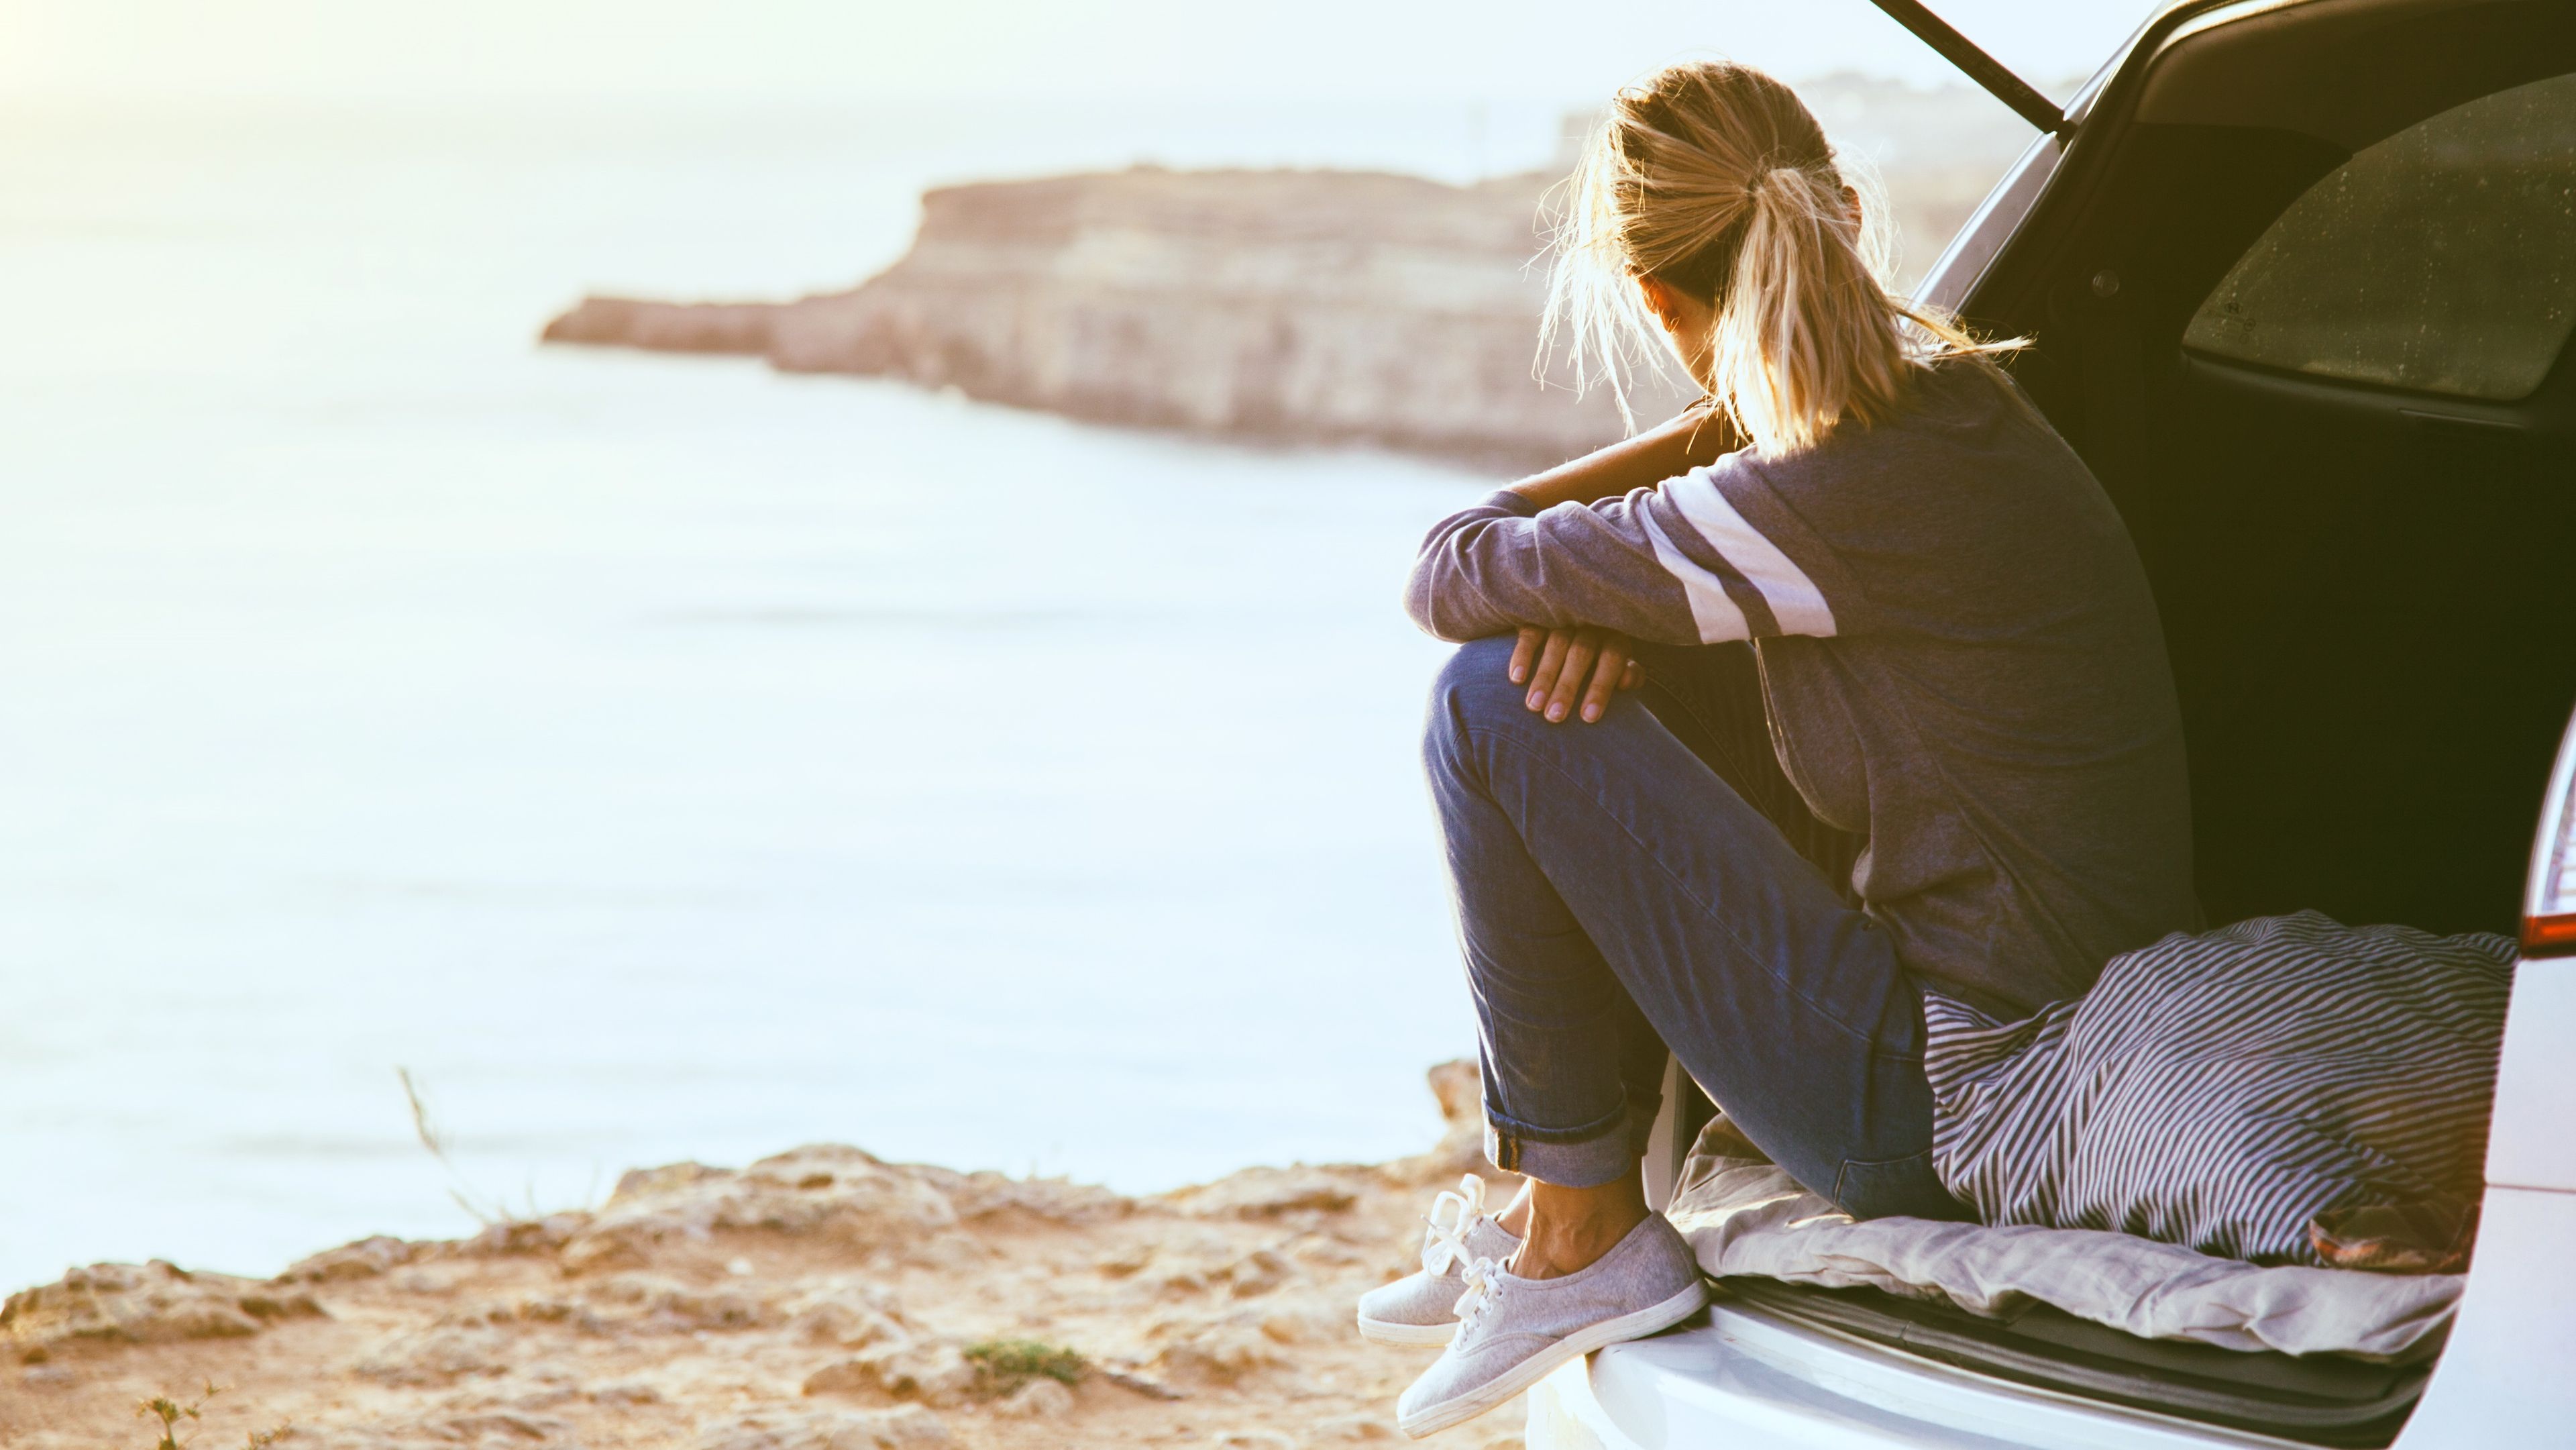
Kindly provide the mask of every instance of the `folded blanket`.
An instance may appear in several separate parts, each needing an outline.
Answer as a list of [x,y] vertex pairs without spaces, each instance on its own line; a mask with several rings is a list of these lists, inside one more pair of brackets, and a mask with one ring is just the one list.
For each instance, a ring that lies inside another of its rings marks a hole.
[[1771,1164],[1723,1155],[1722,1118],[1687,1165],[1667,1214],[1689,1239],[1704,1270],[1717,1276],[1750,1275],[1830,1287],[1871,1287],[1918,1299],[1946,1299],[1971,1312],[2001,1316],[2034,1299],[2096,1323],[2145,1337],[2188,1340],[2244,1351],[2335,1352],[2402,1361],[2429,1350],[2454,1309],[2466,1278],[2458,1275],[2392,1275],[2306,1267],[2260,1267],[2119,1233],[2034,1227],[1987,1227],[1905,1217],[1857,1222]]
[[2400,926],[2346,927],[2312,911],[2166,939],[2113,959],[2086,997],[2001,1025],[1959,1002],[1927,996],[1927,1068],[1935,1094],[1935,1171],[1987,1224],[2110,1230],[2255,1263],[2349,1265],[2397,1270],[2461,1269],[2481,1179],[2489,1114],[2515,953],[2510,940],[2485,933],[2441,938]]

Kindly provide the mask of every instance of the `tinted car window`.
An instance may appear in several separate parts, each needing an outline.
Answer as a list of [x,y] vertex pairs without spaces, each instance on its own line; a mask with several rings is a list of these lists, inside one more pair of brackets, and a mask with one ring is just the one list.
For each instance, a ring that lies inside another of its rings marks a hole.
[[2484,399],[2519,399],[2537,387],[2576,324],[2576,74],[2502,90],[2442,113],[2360,151],[2305,192],[2239,261],[2194,316],[2184,337],[2187,346],[2216,355],[2318,375]]

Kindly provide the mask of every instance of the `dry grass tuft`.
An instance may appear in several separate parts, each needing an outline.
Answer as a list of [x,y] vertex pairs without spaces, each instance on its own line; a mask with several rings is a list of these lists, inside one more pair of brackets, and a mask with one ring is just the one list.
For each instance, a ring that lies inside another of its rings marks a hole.
[[975,1368],[977,1379],[975,1394],[986,1398],[1005,1396],[1037,1378],[1053,1379],[1069,1387],[1078,1385],[1090,1366],[1078,1350],[1025,1339],[990,1339],[967,1345],[961,1354]]

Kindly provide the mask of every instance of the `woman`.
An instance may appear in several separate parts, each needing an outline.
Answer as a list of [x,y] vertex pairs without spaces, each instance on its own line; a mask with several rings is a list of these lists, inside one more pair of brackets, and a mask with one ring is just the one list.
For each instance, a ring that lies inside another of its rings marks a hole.
[[1862,210],[1814,119],[1786,87],[1741,65],[1692,63],[1622,93],[1575,176],[1550,309],[1616,377],[1622,320],[1665,344],[1708,396],[1674,421],[1496,494],[1433,528],[1408,583],[1412,618],[1460,648],[1438,680],[1424,742],[1480,1025],[1490,1155],[1527,1182],[1502,1218],[1439,1210],[1424,1272],[1363,1300],[1363,1330],[1406,1342],[1455,1337],[1399,1405],[1402,1428],[1423,1435],[1490,1409],[1576,1354],[1669,1326],[1704,1302],[1690,1249],[1644,1202],[1637,1165],[1668,1049],[1750,1139],[1805,1184],[1857,1215],[1964,1216],[1932,1169],[1932,1102],[1922,1063],[1922,993],[1941,992],[2009,1020],[2083,991],[2111,955],[2196,924],[2181,730],[2154,606],[2123,523],[2090,474],[1971,338],[1890,298],[1871,268]]

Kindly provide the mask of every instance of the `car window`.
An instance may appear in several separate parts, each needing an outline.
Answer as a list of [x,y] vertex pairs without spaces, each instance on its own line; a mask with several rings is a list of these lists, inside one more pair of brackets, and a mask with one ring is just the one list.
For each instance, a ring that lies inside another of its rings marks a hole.
[[2364,149],[2301,195],[2237,263],[2188,324],[2184,343],[2205,353],[2318,375],[2484,399],[2519,399],[2537,387],[2576,324],[2576,75],[2564,75],[2495,93],[2449,110]]

